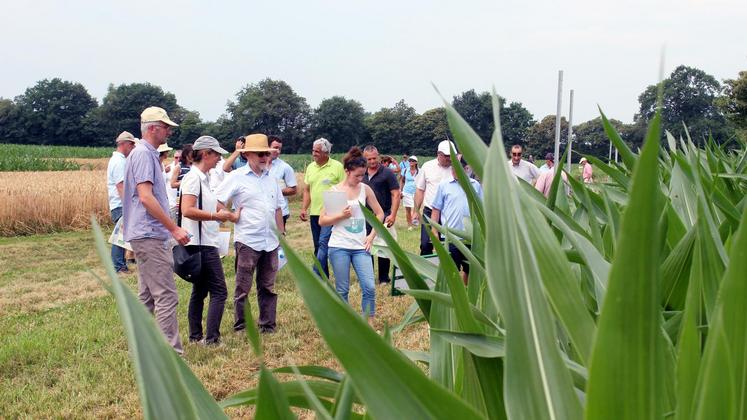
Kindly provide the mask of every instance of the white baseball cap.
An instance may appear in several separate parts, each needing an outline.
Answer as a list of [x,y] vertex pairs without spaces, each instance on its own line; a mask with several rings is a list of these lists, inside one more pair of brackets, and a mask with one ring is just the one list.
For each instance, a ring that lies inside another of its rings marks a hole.
[[440,142],[436,151],[442,153],[448,156],[450,155],[450,150],[454,150],[455,154],[457,150],[453,142],[452,142],[448,140],[444,140]]

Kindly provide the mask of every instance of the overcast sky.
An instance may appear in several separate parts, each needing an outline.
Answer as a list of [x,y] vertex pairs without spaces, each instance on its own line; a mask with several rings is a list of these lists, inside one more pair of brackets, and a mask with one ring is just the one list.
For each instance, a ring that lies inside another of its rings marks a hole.
[[443,1],[404,0],[290,1],[55,1],[39,0],[31,2],[1,0],[0,27],[0,97],[13,98],[42,78],[58,77],[81,83],[100,101],[110,83],[152,82],[175,94],[180,105],[199,112],[205,120],[215,120],[241,87],[268,77],[285,80],[315,108],[323,98],[340,95],[360,101],[368,112],[391,106],[402,98],[420,113],[442,103],[431,82],[448,98],[467,89],[495,90],[510,101],[521,101],[537,120],[556,111],[557,70],[564,70],[563,115],[568,115],[568,91],[575,89],[574,123],[598,117],[597,104],[611,117],[630,122],[638,108],[637,96],[649,85],[658,81],[661,46],[666,46],[665,75],[681,63],[699,68],[719,79],[734,78],[747,66],[747,0],[653,0],[487,1],[477,0]]

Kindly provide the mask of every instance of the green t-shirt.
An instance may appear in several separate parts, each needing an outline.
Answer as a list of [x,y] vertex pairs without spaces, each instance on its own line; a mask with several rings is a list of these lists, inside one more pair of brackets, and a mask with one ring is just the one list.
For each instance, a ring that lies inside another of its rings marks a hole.
[[304,177],[304,183],[308,185],[310,189],[311,202],[309,210],[309,214],[319,216],[323,205],[322,193],[340,182],[345,178],[345,174],[343,166],[339,161],[330,158],[324,165],[320,166],[315,162],[311,162],[306,169]]

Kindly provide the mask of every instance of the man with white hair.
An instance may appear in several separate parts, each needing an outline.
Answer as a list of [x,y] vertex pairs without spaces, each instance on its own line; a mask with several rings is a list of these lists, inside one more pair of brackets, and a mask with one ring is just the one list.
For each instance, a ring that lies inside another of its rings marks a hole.
[[[116,224],[122,216],[122,199],[124,191],[124,182],[126,162],[126,158],[135,147],[135,139],[133,135],[127,131],[123,131],[116,139],[116,149],[113,153],[108,163],[107,172],[107,186],[110,212],[112,221]],[[111,254],[111,258],[116,272],[124,274],[130,273],[126,263],[125,254],[125,249],[112,243]]]
[[[451,166],[450,151],[453,150],[456,154],[456,149],[453,143],[447,139],[439,143],[437,150],[437,157],[423,164],[416,178],[415,207],[416,211],[414,216],[417,220],[420,208],[424,205],[423,210],[423,214],[430,218],[432,214],[432,204],[437,192],[439,184],[443,181],[451,178]],[[433,245],[426,229],[425,224],[421,224],[421,234],[420,255],[428,255],[433,253]]]
[[[323,204],[323,198],[322,194],[333,186],[345,180],[345,174],[342,163],[329,157],[332,145],[326,138],[319,138],[313,142],[312,151],[313,161],[307,166],[304,177],[304,185],[302,207],[299,218],[303,221],[309,221],[314,245],[314,254],[319,262],[326,276],[329,277],[327,257],[329,239],[331,234],[332,226],[320,227],[319,218]],[[315,266],[313,270],[319,274]]]
[[141,113],[141,140],[128,157],[125,173],[123,201],[124,233],[124,241],[130,242],[136,257],[138,268],[139,299],[155,317],[158,325],[168,341],[177,353],[184,353],[178,329],[177,312],[178,296],[174,279],[172,251],[170,237],[183,246],[190,241],[188,232],[179,226],[170,218],[166,187],[162,178],[162,169],[157,148],[164,143],[171,133],[171,128],[178,126],[168,116],[164,109],[157,107],[149,107]]

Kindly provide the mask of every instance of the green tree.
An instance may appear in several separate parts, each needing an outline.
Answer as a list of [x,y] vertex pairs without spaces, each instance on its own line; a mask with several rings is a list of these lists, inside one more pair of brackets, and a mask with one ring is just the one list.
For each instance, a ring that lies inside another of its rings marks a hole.
[[718,103],[719,107],[728,119],[737,127],[743,130],[747,130],[747,71],[740,71],[738,79],[730,79],[724,80],[724,96],[719,99]]
[[[216,136],[208,131],[209,126],[203,123],[198,112],[192,111],[185,111],[181,117],[179,123],[179,127],[175,129],[169,139],[169,144],[173,147],[180,147],[186,144],[192,143],[199,137],[203,135],[210,135],[214,137]],[[229,139],[222,139],[224,144],[227,145]]]
[[[165,92],[161,87],[147,83],[134,83],[115,86],[110,84],[100,107],[91,112],[86,119],[86,128],[93,143],[102,146],[114,145],[114,138],[123,131],[129,131],[136,137],[140,137],[140,115],[145,108],[152,106],[157,106],[166,110],[170,118],[179,124],[186,113],[177,103],[176,97],[173,93]],[[170,142],[179,137],[179,129],[175,129]]]
[[12,100],[3,98],[0,97],[0,143],[15,143],[19,144],[24,142],[24,130],[22,124],[20,124],[20,112],[17,106]]
[[[487,92],[477,93],[472,89],[454,97],[453,106],[472,127],[486,144],[490,143],[495,126],[493,116],[491,94]],[[524,142],[529,128],[534,124],[533,115],[519,102],[511,102],[508,106],[504,106],[507,102],[505,98],[499,96],[500,110],[500,118],[504,144],[515,144]]]
[[284,146],[290,152],[294,151],[299,152],[306,139],[310,120],[311,110],[305,99],[297,94],[286,82],[267,78],[256,84],[251,84],[238,91],[235,101],[228,102],[228,113],[233,127],[232,137],[258,132],[279,135],[284,141]]
[[[525,143],[514,143],[524,145],[527,150],[527,154],[532,154],[539,159],[543,159],[545,154],[554,151],[556,115],[548,115],[528,129],[527,135]],[[567,143],[568,123],[566,119],[562,116],[561,121],[561,136],[560,140],[561,146],[562,151]],[[509,143],[505,143],[507,148],[511,146]]]
[[[711,134],[718,142],[723,142],[733,135],[733,129],[729,127],[723,114],[716,103],[721,91],[721,87],[718,81],[712,76],[699,69],[680,65],[662,83],[663,96],[662,109],[662,121],[663,127],[677,137],[686,135],[682,123],[686,125],[693,141],[700,145]],[[640,109],[635,121],[642,120],[643,125],[647,124],[655,113],[657,107],[658,85],[649,85],[639,97]]]
[[420,115],[415,115],[408,123],[405,131],[410,133],[411,139],[410,143],[404,145],[400,152],[408,154],[434,156],[438,143],[450,136],[445,108],[439,107],[427,111]]
[[354,145],[362,145],[368,141],[368,133],[364,124],[365,112],[361,104],[357,101],[339,96],[335,96],[323,100],[313,113],[311,119],[311,135],[303,146],[304,151],[310,151],[312,140],[321,137],[328,138],[334,145],[336,150],[341,152],[347,150]]
[[412,140],[411,134],[408,130],[408,123],[418,115],[413,107],[406,104],[404,100],[400,100],[391,108],[383,108],[367,117],[365,122],[373,144],[383,153],[398,153],[403,150],[407,149]]
[[96,108],[97,104],[96,100],[90,95],[82,84],[63,80],[59,78],[41,80],[15,99],[19,114],[19,120],[23,134],[23,143],[57,145],[88,145],[89,139],[81,136],[83,120],[87,113]]
[[[596,118],[582,123],[573,128],[574,139],[573,142],[573,151],[578,154],[588,155],[592,155],[605,160],[609,157],[610,140],[605,133],[601,117]],[[627,143],[627,135],[629,128],[619,120],[611,119],[610,122],[613,126]],[[578,159],[574,158],[574,161]]]

